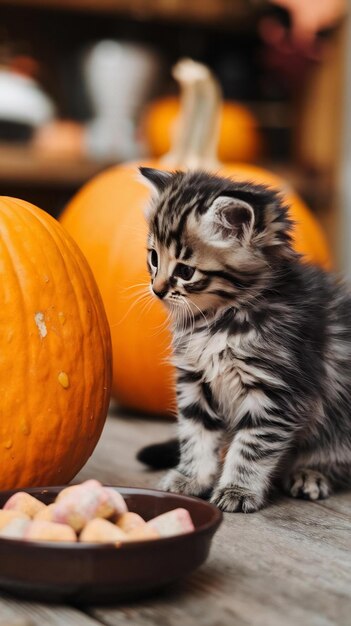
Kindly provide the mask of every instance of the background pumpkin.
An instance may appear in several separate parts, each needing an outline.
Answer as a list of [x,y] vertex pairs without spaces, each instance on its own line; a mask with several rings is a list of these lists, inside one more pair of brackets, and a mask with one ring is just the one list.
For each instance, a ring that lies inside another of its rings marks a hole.
[[[167,328],[165,311],[162,305],[150,296],[150,304],[137,300],[139,288],[148,289],[149,278],[146,269],[146,225],[143,215],[143,207],[150,193],[137,179],[137,163],[110,168],[85,185],[69,204],[61,218],[62,222],[80,246],[90,263],[102,295],[111,328],[114,363],[112,393],[121,404],[132,409],[162,414],[171,412],[175,407],[173,370],[167,361],[170,355],[170,334]],[[322,230],[303,202],[286,183],[270,172],[249,165],[227,164],[220,166],[214,155],[219,98],[218,87],[206,68],[197,64],[191,64],[189,78],[187,61],[178,70],[178,77],[183,87],[184,104],[180,134],[176,139],[174,151],[167,155],[164,164],[154,160],[145,164],[149,166],[170,168],[175,166],[212,168],[221,174],[275,186],[283,193],[296,223],[295,234],[295,248],[309,260],[329,269],[331,263],[328,249]],[[198,104],[199,97],[206,105],[206,119],[199,120],[199,111],[204,111],[205,107]]]
[[0,364],[0,489],[42,485],[65,484],[71,480],[89,458],[101,434],[108,408],[111,380],[111,349],[109,328],[100,295],[89,266],[74,241],[52,217],[29,203],[17,199],[1,197],[0,202],[0,242],[1,284],[0,331],[1,341]]
[[[236,102],[224,101],[220,108],[220,121],[218,145],[218,157],[220,161],[227,162],[235,161],[251,163],[257,160],[262,155],[262,139],[257,120],[247,107]],[[142,128],[151,156],[159,158],[171,149],[172,137],[176,130],[176,125],[181,105],[179,98],[169,96],[156,100],[149,105],[142,118]]]

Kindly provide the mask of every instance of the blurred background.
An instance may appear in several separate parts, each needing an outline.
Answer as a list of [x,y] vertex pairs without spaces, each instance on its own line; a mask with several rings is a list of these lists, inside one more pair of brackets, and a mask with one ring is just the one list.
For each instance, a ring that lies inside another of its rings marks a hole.
[[222,161],[255,163],[282,175],[296,188],[321,222],[340,266],[347,264],[348,241],[342,239],[341,231],[348,232],[345,204],[348,200],[347,163],[351,156],[345,140],[351,133],[347,116],[347,60],[349,44],[346,4],[343,0],[284,0],[273,2],[253,0],[0,0],[0,194],[25,198],[57,216],[76,191],[95,174],[110,164],[164,154],[168,150],[179,103],[179,90],[170,70],[180,58],[189,57],[208,65],[220,83],[225,103],[222,114],[219,156]]

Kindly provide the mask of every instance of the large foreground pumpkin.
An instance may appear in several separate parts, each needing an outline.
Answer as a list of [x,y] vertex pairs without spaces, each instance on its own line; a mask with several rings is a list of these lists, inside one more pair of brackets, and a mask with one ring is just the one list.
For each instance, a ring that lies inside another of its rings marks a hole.
[[[167,328],[165,309],[156,299],[139,299],[141,291],[147,293],[149,278],[146,269],[146,225],[143,215],[143,208],[150,192],[137,180],[137,164],[128,164],[109,169],[87,184],[73,199],[62,216],[62,222],[80,246],[90,263],[101,291],[111,328],[114,359],[113,394],[125,407],[159,414],[169,412],[175,407],[173,371],[169,363],[170,349],[170,334]],[[289,189],[286,183],[271,173],[253,166],[228,164],[220,166],[211,153],[213,146],[213,110],[210,119],[202,125],[206,136],[201,142],[197,133],[194,142],[189,141],[193,127],[188,118],[183,126],[182,138],[177,140],[172,159],[167,158],[168,168],[171,164],[211,167],[221,174],[274,186],[281,190],[291,208],[291,215],[296,223],[295,234],[295,248],[309,260],[327,268],[331,265],[329,253],[321,228],[300,198]],[[198,110],[191,100],[192,81],[188,81],[186,87],[185,111],[191,116]],[[206,87],[213,88],[213,80],[201,77]],[[147,164],[152,166],[163,167],[156,161]],[[197,85],[195,90],[197,98],[201,90]],[[211,92],[205,102],[210,103]]]
[[90,456],[100,436],[107,412],[111,380],[111,349],[109,328],[100,295],[88,264],[72,239],[55,220],[39,209],[24,201],[2,197],[0,201],[0,260],[1,268],[0,297],[0,332],[1,340],[0,363],[0,489],[29,486],[63,484],[71,480]]

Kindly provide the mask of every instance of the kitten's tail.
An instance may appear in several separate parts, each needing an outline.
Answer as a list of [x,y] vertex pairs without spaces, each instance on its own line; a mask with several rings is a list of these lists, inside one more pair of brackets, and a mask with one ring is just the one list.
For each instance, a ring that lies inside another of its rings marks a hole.
[[170,440],[160,443],[150,445],[143,448],[137,453],[137,459],[141,462],[155,469],[162,469],[174,467],[179,464],[180,456],[180,447],[178,439],[170,439]]

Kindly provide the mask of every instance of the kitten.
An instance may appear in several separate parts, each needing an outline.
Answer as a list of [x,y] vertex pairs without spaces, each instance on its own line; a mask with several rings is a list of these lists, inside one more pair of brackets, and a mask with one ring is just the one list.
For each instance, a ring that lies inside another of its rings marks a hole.
[[[335,277],[304,263],[293,249],[291,237],[292,224],[280,197],[271,188],[209,175],[203,172],[171,173],[141,167],[141,174],[156,190],[149,208],[148,265],[153,293],[169,308],[172,320],[174,361],[177,373],[177,395],[179,418],[180,459],[177,468],[166,475],[162,488],[178,493],[201,496],[212,492],[211,501],[225,511],[254,512],[264,506],[277,478],[292,496],[314,500],[327,497],[335,486],[347,485],[350,481],[351,455],[351,296]],[[219,453],[224,445],[228,449],[224,460]]]

